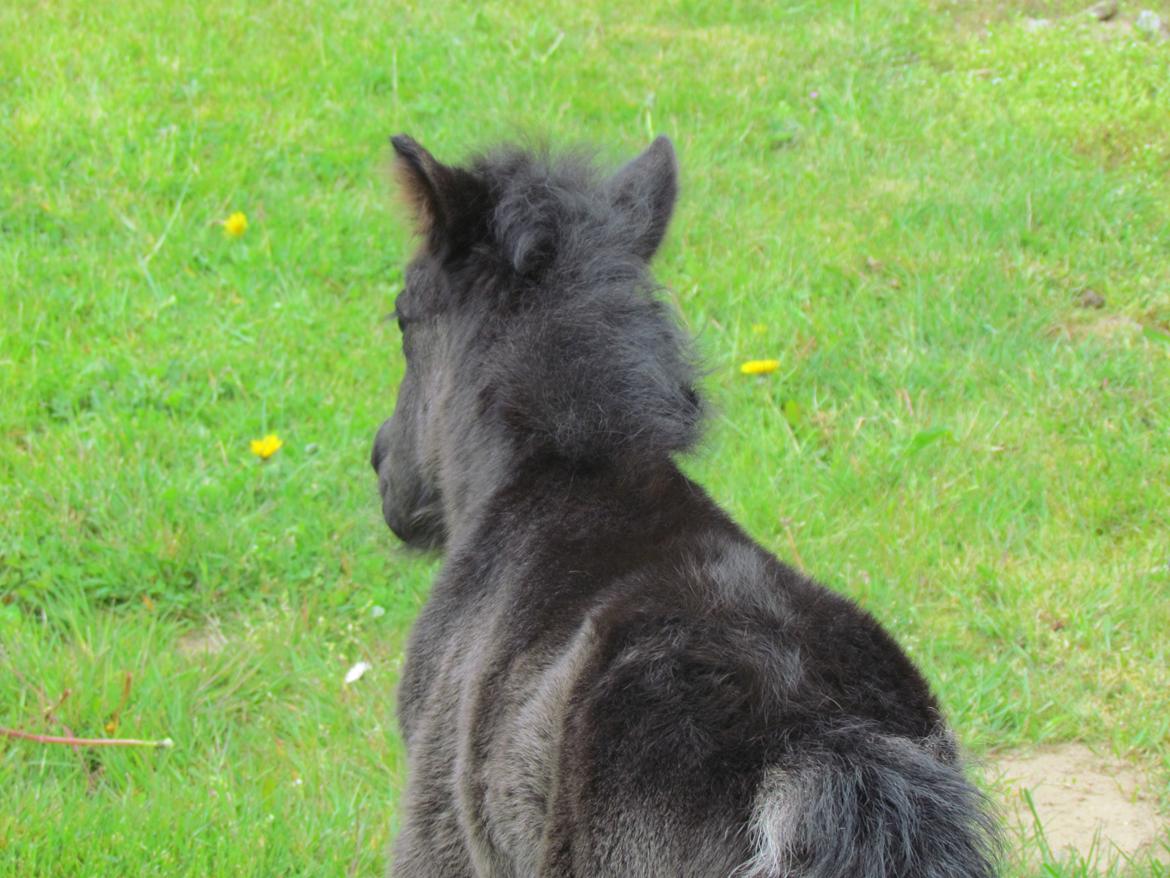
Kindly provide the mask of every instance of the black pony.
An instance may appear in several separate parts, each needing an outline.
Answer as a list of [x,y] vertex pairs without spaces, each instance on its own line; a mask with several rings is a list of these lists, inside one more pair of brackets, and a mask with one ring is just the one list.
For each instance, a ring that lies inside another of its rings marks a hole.
[[671,459],[696,445],[703,416],[690,344],[657,294],[647,266],[664,237],[678,191],[675,152],[665,137],[608,179],[598,175],[588,160],[506,149],[457,168],[441,164],[412,139],[394,137],[397,172],[424,239],[395,306],[407,365],[393,416],[379,429],[373,452],[387,524],[408,545],[441,549],[447,560],[411,633],[399,694],[399,718],[411,765],[391,872],[399,878],[669,876],[768,878],[982,878],[994,875],[995,828],[976,789],[964,778],[953,739],[922,676],[879,624],[854,604],[784,565],[752,541]]

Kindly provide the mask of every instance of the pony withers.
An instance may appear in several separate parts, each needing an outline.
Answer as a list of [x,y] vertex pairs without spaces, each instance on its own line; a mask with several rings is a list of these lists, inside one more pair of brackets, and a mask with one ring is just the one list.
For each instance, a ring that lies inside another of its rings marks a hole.
[[657,293],[648,265],[664,238],[677,195],[676,155],[665,137],[610,177],[583,158],[504,148],[459,167],[442,164],[408,136],[394,137],[397,175],[423,238],[395,307],[407,366],[393,414],[379,429],[372,455],[387,524],[406,544],[441,551],[446,559],[410,635],[399,691],[399,719],[410,765],[391,871],[400,878],[482,876],[709,876],[753,878],[983,878],[994,875],[995,828],[979,793],[964,777],[956,744],[924,679],[880,624],[854,604],[783,564],[747,536],[673,460],[698,442],[704,411],[691,343]]

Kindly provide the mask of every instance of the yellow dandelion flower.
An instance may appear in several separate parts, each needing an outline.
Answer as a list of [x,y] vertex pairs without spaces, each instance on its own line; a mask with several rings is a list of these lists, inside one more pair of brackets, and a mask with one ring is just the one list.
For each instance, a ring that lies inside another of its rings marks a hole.
[[221,222],[225,232],[229,237],[238,238],[244,235],[248,227],[248,221],[246,215],[242,212],[237,211],[233,213],[225,220]]
[[740,368],[741,373],[748,375],[759,375],[768,374],[777,371],[780,364],[778,360],[772,359],[767,359],[763,360],[754,360],[743,363]]
[[266,460],[273,456],[284,444],[282,440],[275,434],[270,434],[260,439],[255,439],[250,441],[250,449],[253,454],[264,460]]

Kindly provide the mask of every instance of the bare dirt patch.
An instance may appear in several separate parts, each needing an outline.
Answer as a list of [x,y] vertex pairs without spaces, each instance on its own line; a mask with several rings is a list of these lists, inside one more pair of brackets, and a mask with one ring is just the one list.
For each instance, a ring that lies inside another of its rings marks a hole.
[[[1133,766],[1112,758],[1099,756],[1082,744],[1067,744],[1025,753],[1005,753],[988,764],[989,774],[1002,792],[1009,832],[1015,836],[1034,841],[1042,834],[1048,848],[1060,859],[1073,855],[1084,861],[1106,863],[1122,857],[1152,857],[1164,863],[1170,860],[1165,844],[1168,820],[1159,814],[1147,779]],[[1028,844],[1029,849],[1040,851],[1042,845]]]
[[953,23],[960,34],[985,34],[989,28],[1015,23],[1035,33],[1059,23],[1076,22],[1090,28],[1093,34],[1103,39],[1126,37],[1133,33],[1138,16],[1147,9],[1160,15],[1163,25],[1159,38],[1167,36],[1165,24],[1170,13],[1170,4],[1163,0],[1120,0],[1115,4],[1105,0],[982,0],[935,0],[933,8]]
[[968,0],[936,0],[934,7],[940,13],[949,17],[960,32],[979,32],[1001,23],[1019,20],[1046,21],[1070,15],[1087,9],[1093,0],[983,0],[979,3]]
[[1108,315],[1092,320],[1079,320],[1071,319],[1054,325],[1047,330],[1050,337],[1074,341],[1090,338],[1108,341],[1131,340],[1140,337],[1143,331],[1143,324],[1126,315]]
[[217,626],[201,629],[197,629],[186,632],[177,639],[175,646],[177,652],[187,658],[218,654],[222,652],[227,643],[227,639]]

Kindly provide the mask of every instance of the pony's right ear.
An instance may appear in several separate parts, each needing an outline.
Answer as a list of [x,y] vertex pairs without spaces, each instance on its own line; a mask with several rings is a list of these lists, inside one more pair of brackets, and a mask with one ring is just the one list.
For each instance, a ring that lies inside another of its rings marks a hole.
[[404,197],[413,210],[419,231],[423,234],[444,230],[451,220],[448,193],[454,181],[454,171],[436,160],[428,151],[406,133],[392,136],[391,142],[396,154],[394,170]]
[[626,216],[629,225],[630,245],[636,254],[649,262],[661,244],[673,213],[678,193],[678,173],[677,160],[671,140],[660,135],[643,153],[620,169],[607,184],[614,203]]

